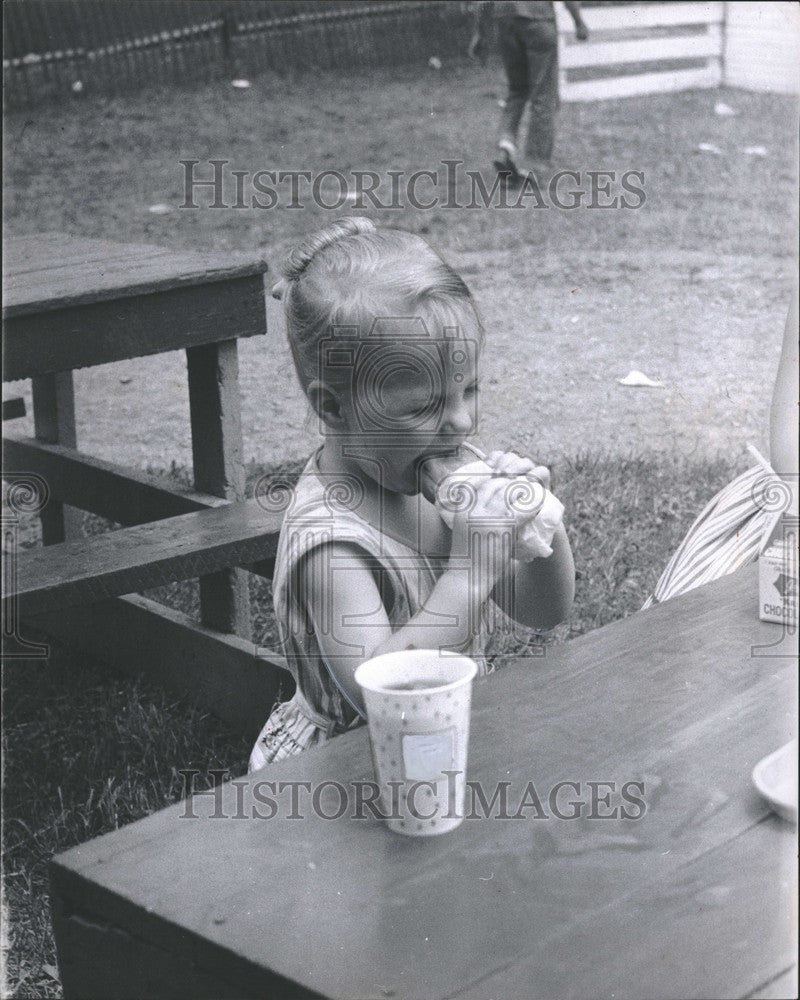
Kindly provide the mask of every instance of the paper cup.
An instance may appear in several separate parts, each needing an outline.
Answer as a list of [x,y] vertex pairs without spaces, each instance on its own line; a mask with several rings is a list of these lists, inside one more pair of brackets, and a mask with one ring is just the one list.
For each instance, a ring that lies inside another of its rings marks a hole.
[[412,836],[438,835],[454,829],[463,819],[472,681],[477,672],[476,663],[468,657],[431,650],[410,650],[382,655],[366,661],[357,668],[355,678],[363,690],[376,780],[380,790],[380,806],[390,830]]

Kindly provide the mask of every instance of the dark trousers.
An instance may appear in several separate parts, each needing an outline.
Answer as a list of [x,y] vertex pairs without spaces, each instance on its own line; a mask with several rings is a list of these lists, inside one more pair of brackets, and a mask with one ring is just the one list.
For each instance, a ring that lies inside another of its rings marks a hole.
[[521,17],[503,17],[498,19],[498,38],[500,51],[508,80],[509,88],[501,124],[501,137],[517,142],[517,134],[526,103],[530,103],[530,115],[526,151],[527,156],[538,161],[548,161],[552,155],[555,133],[555,120],[559,101],[558,90],[558,57],[557,28],[555,20],[538,20]]

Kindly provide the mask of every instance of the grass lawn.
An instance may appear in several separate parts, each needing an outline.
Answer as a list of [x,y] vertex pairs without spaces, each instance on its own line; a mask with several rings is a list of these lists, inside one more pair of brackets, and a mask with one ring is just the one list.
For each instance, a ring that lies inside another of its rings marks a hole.
[[[577,170],[642,171],[647,202],[637,210],[529,208],[509,209],[322,209],[305,196],[303,209],[281,207],[183,210],[183,159],[201,160],[197,176],[211,177],[210,158],[227,159],[231,170],[355,171],[404,172],[439,169],[439,202],[446,203],[449,189],[440,162],[449,158],[488,172],[503,86],[501,68],[448,63],[438,72],[424,64],[361,75],[310,74],[303,79],[263,75],[242,92],[225,83],[111,99],[91,98],[10,115],[6,119],[5,212],[7,233],[54,231],[189,249],[258,249],[277,271],[290,245],[333,218],[357,212],[423,234],[461,270],[476,295],[489,334],[483,359],[483,445],[535,453],[548,462],[580,450],[705,455],[740,453],[748,439],[765,451],[768,399],[786,313],[796,237],[796,99],[723,89],[562,106],[554,165]],[[75,374],[79,443],[89,453],[142,466],[190,465],[184,359],[180,353],[88,369]],[[240,344],[245,458],[268,464],[307,456],[316,439],[292,370],[278,303],[268,300],[269,335]],[[616,384],[633,367],[667,383],[664,390],[629,390]],[[719,118],[712,109],[721,98],[739,113]],[[701,142],[716,145],[722,155],[696,151]],[[155,203],[172,209],[162,216],[148,212]],[[765,147],[767,156],[746,155],[745,148]],[[208,192],[198,191],[197,204],[210,205]],[[236,201],[231,176],[225,203]],[[421,198],[433,190],[421,182]]]
[[[563,107],[556,166],[583,170],[644,171],[647,202],[640,210],[367,210],[377,221],[421,232],[461,269],[477,297],[488,330],[480,444],[529,452],[553,467],[576,555],[578,590],[570,634],[579,634],[637,610],[696,513],[717,489],[745,466],[748,439],[766,450],[767,411],[788,301],[796,231],[795,99],[772,95],[712,90]],[[488,163],[501,93],[500,69],[448,64],[439,72],[420,66],[355,76],[259,77],[246,92],[221,84],[107,100],[98,98],[6,116],[6,234],[52,230],[188,249],[260,249],[277,266],[291,243],[337,215],[309,204],[304,210],[182,210],[182,159],[226,158],[234,170],[435,170],[448,157],[479,169]],[[9,663],[4,672],[4,897],[10,915],[7,990],[18,997],[60,996],[47,903],[47,862],[53,853],[160,808],[180,795],[179,768],[244,770],[250,746],[210,717],[139,681],[121,680],[58,649],[47,666]],[[190,463],[184,361],[179,354],[77,372],[78,443],[90,453],[135,466],[161,468]],[[241,347],[244,437],[251,475],[306,458],[317,439],[294,381],[275,303],[269,302],[271,335]],[[257,637],[266,640],[274,629],[268,583],[257,581],[252,592]],[[624,390],[615,380],[634,367],[667,383],[663,390]],[[196,604],[193,586],[170,587],[166,599],[190,613]],[[732,119],[713,115],[720,96],[740,112]],[[702,141],[720,147],[721,156],[695,151]],[[765,146],[765,158],[743,153],[748,146]],[[147,208],[159,202],[172,210],[155,216]],[[31,431],[30,417],[13,428]],[[10,387],[28,396],[28,384]]]

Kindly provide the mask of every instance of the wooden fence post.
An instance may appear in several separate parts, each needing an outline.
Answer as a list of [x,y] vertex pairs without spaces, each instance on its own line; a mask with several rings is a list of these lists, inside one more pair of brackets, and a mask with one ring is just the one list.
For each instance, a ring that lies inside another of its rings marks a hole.
[[234,51],[234,37],[237,32],[237,17],[230,9],[226,8],[220,12],[219,17],[221,23],[220,32],[223,63],[223,73],[228,80],[236,79],[241,75],[238,70],[236,55]]

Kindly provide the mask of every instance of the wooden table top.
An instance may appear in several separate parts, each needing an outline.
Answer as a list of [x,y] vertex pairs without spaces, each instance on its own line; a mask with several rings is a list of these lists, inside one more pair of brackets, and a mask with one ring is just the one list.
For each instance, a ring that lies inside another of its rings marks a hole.
[[262,273],[268,269],[261,255],[237,252],[223,253],[200,253],[172,250],[145,244],[125,244],[73,236],[57,232],[8,237],[4,242],[4,311],[7,318],[152,292]]
[[[544,657],[519,661],[475,683],[468,776],[488,794],[506,780],[510,815],[515,813],[530,781],[544,809],[527,808],[519,819],[467,819],[452,834],[422,839],[398,837],[376,819],[321,819],[309,807],[309,796],[296,786],[304,819],[290,819],[289,791],[259,787],[279,805],[275,818],[252,818],[252,810],[268,812],[253,794],[259,782],[350,782],[373,777],[365,729],[221,787],[220,798],[194,796],[192,820],[184,803],[69,851],[56,859],[51,873],[53,890],[87,919],[120,927],[208,970],[217,980],[237,984],[230,995],[258,994],[259,975],[268,970],[329,998],[411,998],[746,997],[778,977],[790,977],[795,953],[791,919],[796,879],[796,829],[771,813],[750,782],[753,765],[795,734],[797,683],[791,640],[779,644],[782,627],[758,621],[755,566],[551,650]],[[578,782],[581,792],[563,786],[557,801],[566,815],[571,801],[588,801],[588,782],[616,782],[613,807],[625,782],[643,782],[646,811],[642,819],[558,819],[547,798],[558,782]],[[325,812],[336,811],[337,792],[320,799]]]
[[152,354],[266,334],[264,274],[268,266],[259,254],[182,252],[148,245],[132,245],[69,236],[59,232],[12,237],[4,242],[4,381],[23,379]]

